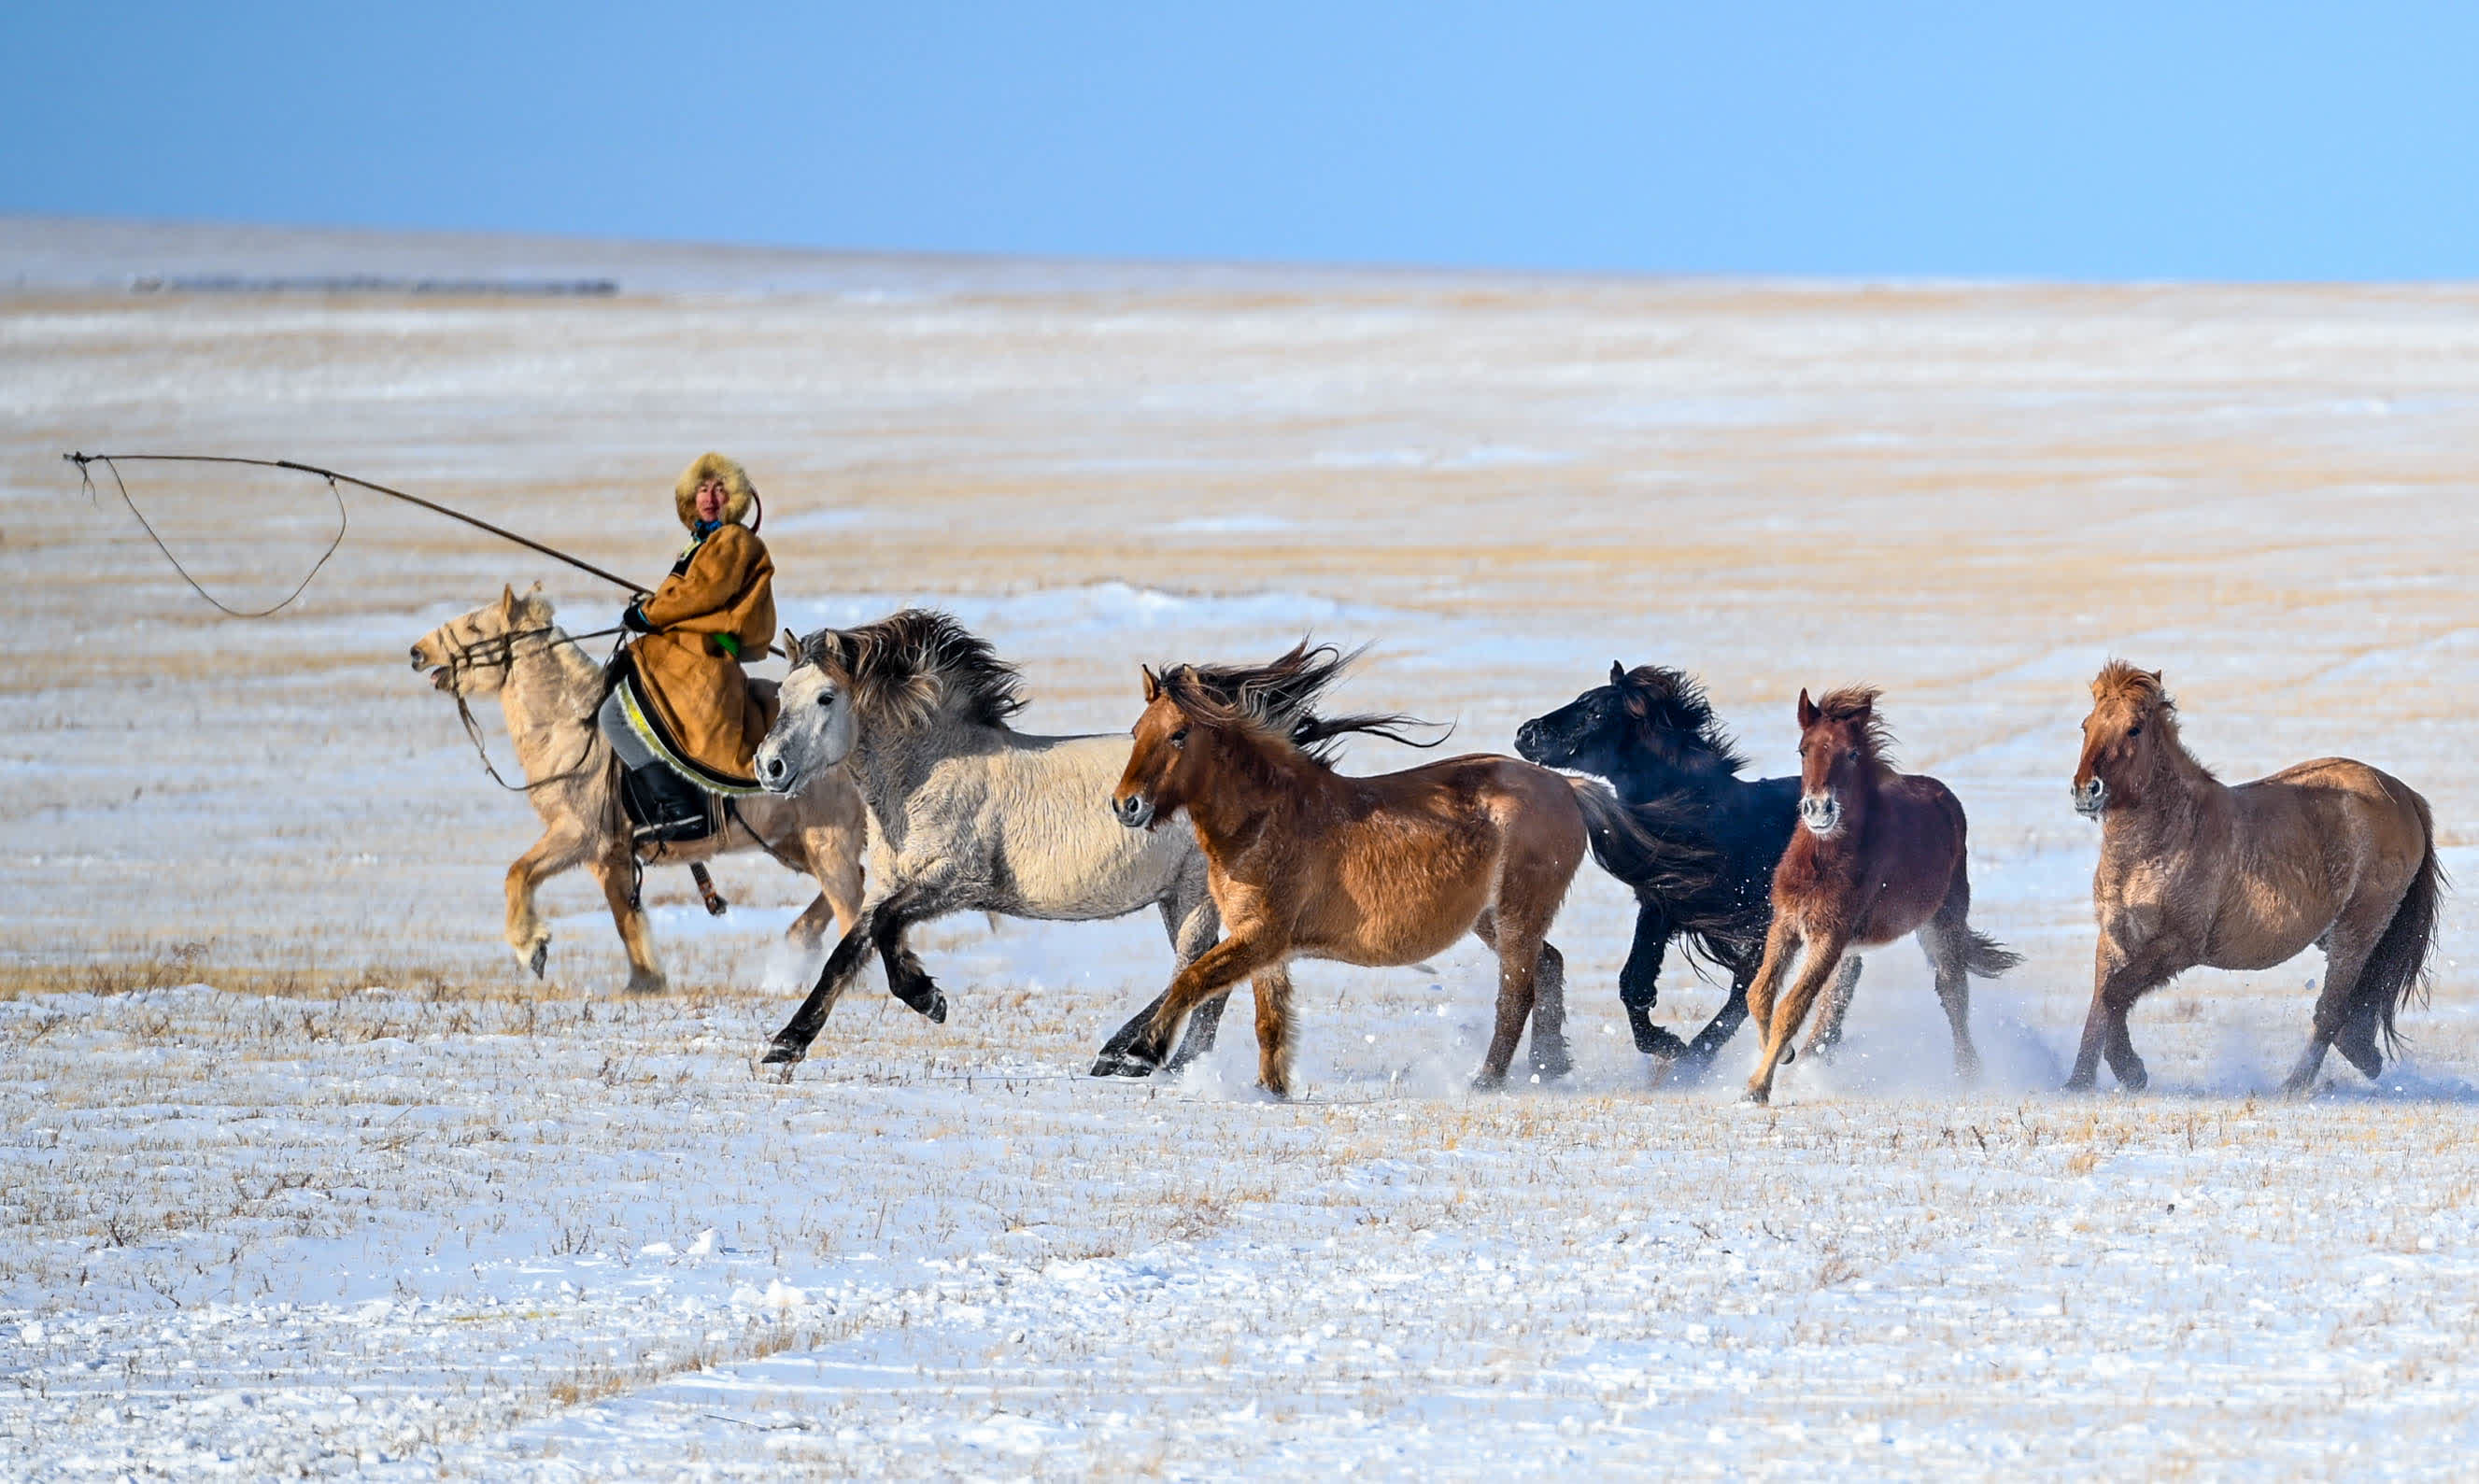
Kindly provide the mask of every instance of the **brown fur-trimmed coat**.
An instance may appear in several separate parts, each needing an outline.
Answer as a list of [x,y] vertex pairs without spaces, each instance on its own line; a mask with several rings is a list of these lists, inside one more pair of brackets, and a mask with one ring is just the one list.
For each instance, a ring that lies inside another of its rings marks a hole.
[[[710,452],[683,472],[676,492],[676,508],[684,525],[694,530],[696,487],[709,476],[723,477],[730,497],[723,514],[724,524],[685,550],[670,575],[638,610],[652,629],[631,647],[640,693],[691,761],[736,780],[752,780],[752,755],[776,717],[773,685],[754,688],[740,662],[766,656],[776,629],[772,560],[759,537],[741,524],[753,504],[754,492],[740,465]],[[725,634],[738,643],[738,659],[716,638]]]

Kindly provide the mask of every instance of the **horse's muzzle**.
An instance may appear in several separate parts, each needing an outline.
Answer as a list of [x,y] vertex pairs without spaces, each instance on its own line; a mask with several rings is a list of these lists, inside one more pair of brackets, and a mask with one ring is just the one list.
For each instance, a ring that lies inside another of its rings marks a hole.
[[1521,726],[1516,734],[1515,745],[1518,755],[1527,760],[1539,763],[1537,723],[1528,721]]
[[1830,838],[1839,831],[1842,821],[1842,808],[1837,799],[1828,795],[1802,797],[1799,811],[1802,825],[1814,834],[1822,838]]
[[2074,806],[2077,812],[2086,818],[2097,818],[2102,814],[2106,802],[2106,783],[2095,776],[2088,782],[2072,785],[2071,790]]
[[1114,817],[1124,826],[1131,829],[1148,829],[1154,821],[1155,810],[1151,800],[1140,794],[1114,800],[1112,806]]
[[761,787],[772,794],[789,794],[795,791],[796,783],[792,769],[786,759],[779,754],[761,754],[755,758],[755,771]]

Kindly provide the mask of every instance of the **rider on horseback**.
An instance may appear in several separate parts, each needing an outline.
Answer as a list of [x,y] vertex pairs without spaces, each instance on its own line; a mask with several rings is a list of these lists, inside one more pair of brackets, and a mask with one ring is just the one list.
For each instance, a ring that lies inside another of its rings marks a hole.
[[624,786],[640,839],[698,838],[712,829],[709,796],[757,793],[751,758],[777,714],[773,683],[751,681],[741,664],[767,656],[775,631],[771,557],[753,528],[742,525],[757,499],[744,468],[720,453],[707,452],[681,473],[676,488],[676,511],[692,539],[655,593],[633,601],[622,617],[623,626],[639,636],[615,664],[612,686],[597,719],[626,769]]

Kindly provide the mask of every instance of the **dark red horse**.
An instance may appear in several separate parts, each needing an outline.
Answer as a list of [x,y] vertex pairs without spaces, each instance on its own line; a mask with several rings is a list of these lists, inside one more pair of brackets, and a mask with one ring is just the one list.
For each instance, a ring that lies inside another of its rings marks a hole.
[[[1993,978],[2020,962],[2019,957],[1970,929],[1965,814],[1955,795],[1932,777],[1898,774],[1883,757],[1892,738],[1873,709],[1879,691],[1850,686],[1812,704],[1804,689],[1799,698],[1802,769],[1801,821],[1773,876],[1774,913],[1761,965],[1749,990],[1749,1014],[1764,1034],[1759,1060],[1747,1087],[1748,1101],[1768,1102],[1776,1066],[1791,1058],[1790,1042],[1845,954],[1916,933],[1934,972],[1936,989],[1952,1028],[1957,1074],[1974,1079],[1980,1066],[1968,1031],[1968,973]],[[1837,1025],[1844,1006],[1834,1005],[1820,1027],[1820,1038]],[[1776,995],[1795,959],[1799,972],[1787,991]]]

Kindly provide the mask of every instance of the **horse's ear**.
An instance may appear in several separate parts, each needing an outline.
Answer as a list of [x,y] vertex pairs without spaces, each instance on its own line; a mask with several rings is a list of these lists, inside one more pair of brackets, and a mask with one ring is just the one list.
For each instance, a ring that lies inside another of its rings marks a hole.
[[1799,696],[1798,708],[1798,720],[1802,730],[1813,726],[1821,714],[1811,702],[1807,691],[1803,686]]
[[1623,684],[1626,678],[1625,670],[1622,662],[1613,659],[1610,670],[1609,684],[1616,686]]
[[782,644],[781,652],[797,668],[804,660],[801,646],[798,638],[788,627],[783,629],[780,639]]
[[2163,672],[2157,670],[2145,673],[2157,688],[2163,683]]
[[503,615],[512,619],[518,611],[519,601],[511,584],[503,584],[503,594],[500,607]]
[[1160,679],[1150,667],[1139,664],[1142,678],[1144,702],[1150,706],[1161,695]]
[[1856,718],[1863,721],[1872,716],[1875,697],[1863,693],[1858,702],[1855,713]]

